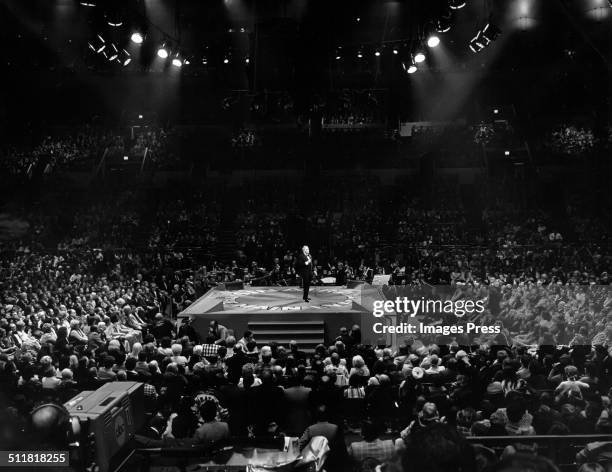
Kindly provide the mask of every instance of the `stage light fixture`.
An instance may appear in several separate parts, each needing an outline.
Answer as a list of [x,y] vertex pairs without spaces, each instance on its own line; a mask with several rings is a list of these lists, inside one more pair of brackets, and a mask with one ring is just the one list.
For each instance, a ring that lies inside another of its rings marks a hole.
[[128,65],[132,60],[132,58],[130,54],[127,50],[123,49],[119,52],[119,56],[118,60],[124,67]]
[[501,35],[501,30],[495,25],[489,22],[483,29],[482,32],[482,36],[487,42],[487,44],[496,40],[499,35],[500,33]]
[[99,53],[103,52],[106,47],[106,43],[104,39],[98,33],[94,39],[88,43],[89,48],[95,52],[95,53]]
[[437,47],[440,43],[440,38],[436,35],[432,35],[428,37],[427,43],[428,47],[433,48]]
[[407,63],[402,61],[402,67],[407,74],[412,74],[416,72],[417,71],[417,67],[415,63],[414,58],[410,58],[412,59]]
[[123,19],[121,13],[120,13],[118,8],[116,9],[112,9],[106,12],[105,15],[106,21],[109,26],[114,28],[123,26]]
[[248,64],[250,63],[250,59],[251,58],[247,57],[245,59],[245,64],[249,65]]
[[398,55],[399,54],[399,50],[397,48],[393,48],[392,52],[394,55]]
[[119,55],[119,51],[115,44],[111,44],[109,50],[108,55],[108,59],[109,61],[113,61],[117,59]]
[[183,63],[178,53],[177,53],[173,59],[172,60],[172,65],[176,67],[182,67]]
[[443,33],[447,32],[451,29],[452,25],[452,12],[450,8],[446,8],[439,18],[434,22],[434,26],[435,30],[439,33]]
[[487,44],[485,39],[483,38],[482,31],[478,31],[478,32],[475,37],[471,40],[469,44],[469,48],[472,52],[477,53],[484,49],[486,45]]
[[129,159],[130,158],[126,155],[124,155],[123,158],[124,161],[128,161]]
[[376,57],[380,57],[381,53],[380,50],[376,49],[374,54]]
[[92,8],[97,6],[96,2],[94,0],[90,0],[88,1],[80,1],[79,3],[81,6],[88,7]]
[[132,33],[130,38],[133,43],[138,44],[142,44],[144,40],[144,38],[143,34],[137,31],[136,31]]
[[420,51],[415,54],[414,59],[415,63],[420,63],[424,62],[426,58],[424,53]]
[[500,113],[499,112],[499,109],[495,108],[494,110],[493,108],[493,113],[496,114]]
[[206,57],[203,57],[202,59],[202,63],[203,65],[207,65],[208,62]]
[[452,9],[457,10],[462,8],[465,7],[466,3],[465,0],[449,0],[449,7]]
[[161,45],[157,51],[157,56],[163,59],[166,59],[168,56],[169,55],[168,50],[166,47],[166,45],[165,43]]
[[138,117],[139,119],[143,119],[143,115],[141,114],[139,114]]
[[228,57],[226,57],[223,59],[223,63],[225,64],[228,64],[230,62]]
[[361,59],[363,56],[363,52],[360,50],[358,50],[357,54],[357,58]]

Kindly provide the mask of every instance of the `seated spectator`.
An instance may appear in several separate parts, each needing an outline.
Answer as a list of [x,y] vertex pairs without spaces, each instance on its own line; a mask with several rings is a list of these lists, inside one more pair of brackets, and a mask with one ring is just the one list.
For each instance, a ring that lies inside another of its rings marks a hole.
[[363,441],[351,443],[348,448],[348,455],[354,462],[359,463],[369,457],[376,459],[381,462],[386,462],[392,459],[395,453],[395,447],[392,439],[383,440],[379,438],[383,428],[380,424],[375,423],[369,419],[361,423],[361,433]]

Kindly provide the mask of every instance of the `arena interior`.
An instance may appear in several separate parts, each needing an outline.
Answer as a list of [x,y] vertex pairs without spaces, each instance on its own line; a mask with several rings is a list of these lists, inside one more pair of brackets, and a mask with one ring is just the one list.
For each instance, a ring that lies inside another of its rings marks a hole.
[[[8,470],[115,472],[242,471],[413,472],[612,472],[612,236],[612,0],[1,0],[0,5],[0,381],[0,465]],[[413,316],[396,304],[382,314],[375,310],[401,299],[439,301],[433,310]],[[465,306],[472,300],[483,306],[479,312],[445,312],[441,303]]]

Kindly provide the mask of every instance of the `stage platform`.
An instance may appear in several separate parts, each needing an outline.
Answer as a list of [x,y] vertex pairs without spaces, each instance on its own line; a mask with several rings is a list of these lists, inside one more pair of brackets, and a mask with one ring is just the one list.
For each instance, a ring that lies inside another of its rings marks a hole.
[[282,287],[250,287],[233,290],[217,288],[212,289],[179,314],[179,319],[187,317],[192,318],[194,328],[205,340],[210,321],[214,320],[234,331],[236,337],[240,338],[246,329],[252,330],[259,345],[274,341],[280,344],[286,344],[293,338],[308,351],[321,342],[329,343],[337,336],[341,327],[345,326],[350,329],[354,324],[361,325],[363,342],[374,342],[372,324],[379,320],[372,316],[372,301],[380,296],[378,288],[366,285],[354,288],[330,286],[311,287],[309,303],[302,301],[302,289],[296,286]]

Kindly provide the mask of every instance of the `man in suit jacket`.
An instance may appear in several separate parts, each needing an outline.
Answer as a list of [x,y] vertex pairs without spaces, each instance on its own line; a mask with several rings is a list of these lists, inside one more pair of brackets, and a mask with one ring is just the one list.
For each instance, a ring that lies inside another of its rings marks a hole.
[[310,298],[308,296],[312,277],[314,270],[312,258],[309,251],[309,247],[305,245],[302,248],[302,252],[297,256],[296,267],[296,272],[300,275],[302,279],[303,291],[303,300],[306,302],[310,302]]

